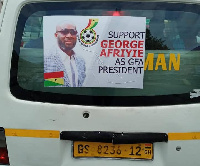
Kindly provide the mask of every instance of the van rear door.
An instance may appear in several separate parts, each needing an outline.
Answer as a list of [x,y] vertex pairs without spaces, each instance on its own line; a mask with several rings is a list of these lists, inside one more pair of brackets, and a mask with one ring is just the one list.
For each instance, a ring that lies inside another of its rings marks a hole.
[[[119,1],[115,2],[109,1],[90,1],[86,2],[80,1],[72,2],[64,1],[40,1],[34,2],[22,0],[8,0],[4,14],[0,36],[1,61],[0,94],[0,127],[5,130],[4,143],[7,148],[10,165],[20,166],[27,165],[41,165],[45,166],[62,165],[72,165],[76,166],[89,165],[125,165],[150,166],[157,165],[161,166],[168,165],[172,166],[179,165],[199,165],[199,159],[198,150],[200,146],[199,119],[200,65],[199,50],[199,6],[196,1],[188,3],[157,2]],[[95,64],[100,65],[99,73],[95,73]],[[133,82],[139,81],[139,85]],[[143,74],[137,77],[138,73]],[[109,59],[116,58],[115,61]]]

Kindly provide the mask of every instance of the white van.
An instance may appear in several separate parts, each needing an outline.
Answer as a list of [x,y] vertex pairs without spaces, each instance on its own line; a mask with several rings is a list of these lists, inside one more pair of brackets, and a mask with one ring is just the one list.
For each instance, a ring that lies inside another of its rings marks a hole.
[[196,166],[200,165],[199,155],[200,143],[200,36],[200,1],[196,0],[108,1],[24,0],[4,0],[0,16],[0,95],[0,165],[25,166],[109,166],[113,165],[120,166],[186,166],[191,165]]
[[0,3],[0,12],[3,4],[3,0],[1,0]]

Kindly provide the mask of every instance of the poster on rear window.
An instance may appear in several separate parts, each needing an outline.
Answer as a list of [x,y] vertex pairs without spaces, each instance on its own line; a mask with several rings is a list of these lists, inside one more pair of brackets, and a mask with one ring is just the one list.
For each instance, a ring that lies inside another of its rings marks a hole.
[[145,41],[146,21],[146,17],[116,16],[44,16],[43,21],[43,31],[44,53],[44,87],[103,87],[126,88],[136,88],[143,89],[144,66],[145,50]]

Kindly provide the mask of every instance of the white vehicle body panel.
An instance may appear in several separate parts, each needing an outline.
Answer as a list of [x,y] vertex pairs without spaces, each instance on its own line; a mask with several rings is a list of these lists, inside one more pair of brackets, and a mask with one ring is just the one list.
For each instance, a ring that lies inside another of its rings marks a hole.
[[[141,107],[108,107],[82,106],[46,103],[26,101],[20,100],[14,97],[10,92],[9,85],[12,50],[15,34],[15,30],[20,10],[25,3],[34,2],[30,0],[6,0],[1,12],[0,21],[0,41],[1,59],[0,64],[1,68],[0,73],[0,125],[6,129],[48,130],[65,131],[103,131],[126,132],[153,132],[176,133],[200,132],[200,122],[199,118],[200,114],[200,104],[163,106]],[[51,166],[65,166],[69,165],[76,166],[98,166],[102,165],[107,166],[115,165],[117,166],[121,165],[152,166],[178,166],[199,165],[199,158],[200,140],[170,140],[166,143],[154,143],[154,157],[153,161],[135,161],[127,159],[120,160],[116,159],[74,159],[72,156],[72,142],[60,140],[59,138],[42,138],[26,137],[6,136],[6,139],[11,166],[32,166],[36,165]],[[175,2],[199,3],[200,1],[186,1],[180,0]],[[90,113],[89,118],[83,118],[83,113],[86,111]],[[180,151],[176,150],[177,146],[181,147]],[[41,0],[33,1],[36,2],[44,2]],[[169,0],[168,1],[174,2],[175,1]]]

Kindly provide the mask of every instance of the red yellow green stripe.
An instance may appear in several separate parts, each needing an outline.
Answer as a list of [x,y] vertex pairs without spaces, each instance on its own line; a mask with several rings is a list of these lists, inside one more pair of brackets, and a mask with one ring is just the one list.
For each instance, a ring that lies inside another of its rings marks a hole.
[[89,19],[89,22],[86,28],[84,29],[91,29],[95,27],[98,23],[98,19]]
[[64,77],[64,72],[62,71],[58,71],[60,72],[56,72],[44,73],[44,79],[45,79],[44,83],[44,87],[55,86],[65,85],[64,84],[64,78],[61,77]]
[[89,29],[89,28],[91,25],[92,19],[89,19],[89,21],[87,27],[84,29]]

